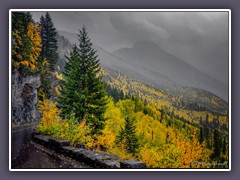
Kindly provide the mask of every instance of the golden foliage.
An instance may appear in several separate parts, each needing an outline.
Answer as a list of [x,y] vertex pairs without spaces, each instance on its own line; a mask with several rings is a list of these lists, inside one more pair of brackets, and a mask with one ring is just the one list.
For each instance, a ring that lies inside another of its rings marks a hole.
[[[196,134],[192,134],[193,140],[191,140],[179,134],[174,134],[173,129],[169,129],[169,137],[170,141],[165,144],[161,144],[160,146],[151,146],[147,144],[141,149],[140,154],[140,159],[145,162],[149,167],[154,168],[159,168],[157,167],[166,168],[200,168],[194,166],[198,165],[193,163],[194,162],[208,162],[211,151],[205,149],[204,145],[200,145],[197,139],[196,138]],[[208,167],[203,167],[206,168]]]
[[110,150],[116,147],[115,146],[116,134],[120,131],[120,127],[124,125],[124,120],[121,116],[121,112],[119,107],[115,106],[115,105],[112,99],[109,98],[108,100],[107,109],[104,116],[106,120],[104,130],[103,128],[102,135],[97,136],[97,140],[95,143],[96,146],[100,147],[100,146],[109,150]]
[[[41,49],[41,45],[40,28],[39,26],[33,23],[29,23],[27,29],[27,33],[22,35],[18,30],[13,31],[12,35],[14,40],[14,45],[12,51],[12,55],[16,57],[18,59],[13,59],[13,66],[17,68],[21,65],[22,66],[27,67],[32,70],[34,70],[37,68],[37,64],[36,62],[40,54]],[[27,47],[23,47],[27,45]],[[23,42],[24,40],[25,44]]]
[[[76,145],[79,143],[85,143],[88,148],[93,147],[97,148],[98,151],[103,149],[108,152],[118,155],[123,159],[128,159],[137,158],[146,163],[148,167],[153,168],[208,168],[208,165],[193,163],[196,162],[209,162],[212,151],[206,149],[205,144],[206,143],[200,144],[197,138],[197,132],[198,128],[190,125],[186,125],[188,132],[185,128],[177,129],[182,125],[181,121],[175,118],[171,120],[177,125],[167,126],[167,122],[161,122],[155,118],[162,114],[153,106],[149,105],[146,106],[156,115],[150,116],[148,114],[144,114],[142,111],[134,112],[134,102],[129,99],[120,101],[115,105],[112,99],[109,99],[107,109],[105,115],[106,120],[105,123],[105,127],[102,132],[102,134],[92,137],[90,134],[91,130],[86,124],[86,120],[82,120],[79,124],[72,115],[69,119],[61,120],[59,116],[60,111],[57,109],[55,104],[48,100],[44,100],[40,107],[43,117],[38,129],[42,132],[53,135],[55,137],[69,140],[72,145]],[[120,131],[125,122],[124,117],[127,115],[135,119],[136,129],[136,133],[140,146],[139,151],[134,156],[121,147],[116,145],[116,137]],[[167,116],[165,117],[169,119],[171,117]]]
[[47,99],[44,99],[40,104],[39,106],[42,117],[41,121],[37,128],[41,133],[53,135],[53,137],[69,140],[72,145],[75,145],[79,143],[85,143],[88,147],[92,146],[93,142],[93,137],[90,136],[90,130],[89,126],[86,125],[86,120],[82,120],[80,124],[72,115],[69,119],[66,119],[63,120],[59,117],[60,111],[56,106],[56,104],[51,101]]
[[54,73],[57,79],[62,80],[63,78],[62,74],[57,72]]
[[57,133],[53,134],[54,137],[65,139],[69,141],[71,145],[75,146],[76,145],[79,143],[84,143],[88,146],[86,147],[91,147],[93,143],[93,137],[90,136],[90,130],[89,126],[86,125],[86,121],[85,119],[80,122],[82,123],[77,122],[73,117],[70,117],[70,119],[61,121],[59,124],[59,127]]
[[40,112],[42,115],[41,121],[37,128],[38,128],[39,131],[44,133],[47,134],[52,134],[56,131],[54,131],[54,127],[57,126],[60,120],[59,114],[60,116],[60,110],[56,107],[56,103],[54,103],[47,99],[44,99],[40,104],[39,106]]
[[30,52],[31,52],[29,56],[29,60],[27,60],[31,63],[29,65],[32,70],[36,69],[36,61],[38,58],[40,54],[41,50],[41,39],[39,31],[40,33],[40,27],[38,25],[31,23],[29,23],[27,31],[27,34],[30,39],[30,43],[31,47]]
[[[153,105],[158,108],[164,107],[164,109],[168,109],[170,113],[173,107],[174,107],[173,103],[180,103],[180,99],[176,97],[169,96],[167,93],[156,89],[152,87],[147,86],[140,82],[136,81],[129,77],[125,75],[119,73],[115,73],[109,72],[105,70],[103,70],[99,73],[102,73],[102,75],[106,76],[110,79],[109,80],[108,84],[113,88],[120,90],[126,95],[127,93],[128,95],[131,90],[131,95],[136,95],[142,99],[142,100],[147,102],[148,104],[152,106]],[[190,122],[198,123],[201,116],[204,122],[207,112],[209,115],[209,122],[212,122],[213,118],[216,118],[216,116],[206,111],[193,111],[187,110],[180,108],[175,108],[174,110],[174,114],[185,119],[186,120]],[[213,105],[218,106],[219,106],[219,100],[216,98],[210,98],[206,97],[205,100]],[[225,124],[227,126],[228,123],[227,116],[225,115],[219,117],[221,125]]]

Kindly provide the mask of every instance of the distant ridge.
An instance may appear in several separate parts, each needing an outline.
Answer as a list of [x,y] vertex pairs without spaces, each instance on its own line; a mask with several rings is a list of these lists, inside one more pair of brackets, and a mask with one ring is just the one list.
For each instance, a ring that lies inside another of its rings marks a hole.
[[[109,52],[101,47],[94,45],[94,47],[97,51],[102,66],[117,71],[121,72],[137,80],[160,89],[163,89],[167,86],[173,86],[183,86],[196,88],[205,90],[209,91],[214,94],[228,102],[228,86],[220,81],[205,73],[196,68],[177,57],[167,52],[162,49],[156,44],[150,41],[141,41],[136,43],[130,48],[122,48],[113,52]],[[59,35],[64,37],[72,44],[77,42],[77,34],[62,31],[58,31]]]

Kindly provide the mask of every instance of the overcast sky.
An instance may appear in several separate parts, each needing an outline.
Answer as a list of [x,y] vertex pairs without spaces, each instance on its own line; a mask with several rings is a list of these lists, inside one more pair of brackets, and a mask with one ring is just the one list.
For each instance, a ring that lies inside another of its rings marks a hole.
[[[113,51],[125,47],[130,47],[136,42],[146,40],[154,42],[166,51],[176,56],[225,83],[226,85],[228,82],[228,66],[229,62],[228,57],[228,12],[49,12],[52,18],[56,28],[59,30],[76,33],[84,24],[86,27],[92,42],[100,46],[109,51]],[[39,21],[41,15],[45,13],[42,12],[32,12],[35,21]]]

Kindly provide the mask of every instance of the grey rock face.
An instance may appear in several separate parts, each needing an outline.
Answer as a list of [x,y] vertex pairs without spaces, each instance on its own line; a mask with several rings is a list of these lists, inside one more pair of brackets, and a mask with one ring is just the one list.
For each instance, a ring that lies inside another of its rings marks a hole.
[[136,169],[141,168],[146,168],[146,164],[140,161],[132,160],[125,160],[127,161],[120,162],[120,167],[123,168],[138,168]]
[[37,121],[39,119],[40,115],[37,108],[37,103],[38,99],[37,96],[38,88],[39,88],[41,84],[40,77],[38,76],[33,76],[21,77],[21,76],[18,71],[14,71],[12,75],[11,99],[12,111],[12,122],[16,124],[23,124]]

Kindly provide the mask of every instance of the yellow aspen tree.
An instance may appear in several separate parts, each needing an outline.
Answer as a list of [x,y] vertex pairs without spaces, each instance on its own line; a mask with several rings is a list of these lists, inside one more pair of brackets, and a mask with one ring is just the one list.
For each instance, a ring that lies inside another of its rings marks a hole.
[[40,31],[40,27],[38,25],[31,23],[29,23],[28,28],[27,34],[30,40],[31,45],[29,57],[28,63],[29,61],[28,67],[33,70],[34,70],[38,67],[36,67],[36,63],[41,51],[41,42]]
[[[22,34],[17,30],[13,31],[12,35],[13,37],[14,43],[12,51],[12,56],[14,57],[13,61],[13,65],[15,68],[19,68],[21,66],[29,68],[31,70],[36,70],[37,68],[37,60],[40,54],[41,48],[40,28],[39,26],[33,23],[29,23],[27,28],[27,32],[26,34]],[[27,44],[27,47],[24,46]]]

